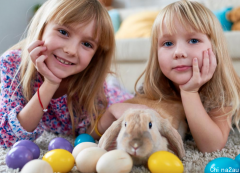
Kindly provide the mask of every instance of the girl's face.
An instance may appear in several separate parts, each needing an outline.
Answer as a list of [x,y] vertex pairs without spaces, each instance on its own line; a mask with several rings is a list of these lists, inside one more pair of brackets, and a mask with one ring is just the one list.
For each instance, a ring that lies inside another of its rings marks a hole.
[[78,24],[63,26],[53,22],[48,23],[45,28],[43,33],[42,40],[45,41],[44,45],[48,48],[43,54],[47,56],[45,62],[50,71],[56,76],[61,79],[63,79],[71,75],[77,74],[82,71],[88,66],[98,47],[98,40],[94,38],[94,21],[89,22],[91,23],[85,24]]
[[163,74],[169,79],[177,86],[185,84],[190,80],[193,74],[192,67],[193,58],[197,58],[198,60],[199,69],[201,69],[203,62],[203,54],[207,49],[212,48],[211,43],[207,35],[197,31],[193,30],[190,32],[186,30],[184,26],[181,25],[179,21],[175,19],[174,23],[176,28],[176,32],[171,35],[168,31],[164,20],[163,27],[163,33],[158,39],[158,60],[160,68]]

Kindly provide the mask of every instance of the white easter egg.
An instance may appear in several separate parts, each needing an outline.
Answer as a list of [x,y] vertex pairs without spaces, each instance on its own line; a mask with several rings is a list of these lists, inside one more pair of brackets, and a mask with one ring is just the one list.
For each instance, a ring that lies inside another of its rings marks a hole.
[[89,147],[91,148],[86,148],[81,151],[77,156],[75,161],[76,163],[77,168],[80,172],[89,173],[96,172],[96,165],[100,157],[107,152],[107,151],[98,147]]
[[84,149],[86,148],[93,147],[97,147],[97,144],[92,142],[83,142],[79,144],[75,147],[74,148],[72,152],[72,154],[75,160],[76,160],[77,155]]
[[36,160],[32,160],[26,164],[24,166],[21,171],[21,173],[53,173],[53,170],[49,163],[47,163],[47,162],[43,160],[35,159]]
[[98,173],[128,173],[131,171],[133,164],[132,158],[126,152],[119,150],[113,150],[106,153],[99,159],[97,164],[96,169]]

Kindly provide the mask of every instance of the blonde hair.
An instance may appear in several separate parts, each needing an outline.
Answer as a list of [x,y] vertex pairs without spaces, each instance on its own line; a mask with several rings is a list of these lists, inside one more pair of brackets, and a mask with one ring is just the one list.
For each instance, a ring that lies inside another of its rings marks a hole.
[[[224,114],[224,116],[228,115],[228,124],[230,125],[230,119],[233,118],[233,121],[239,130],[239,125],[238,125],[240,117],[239,112],[239,102],[240,84],[240,80],[233,67],[226,43],[224,34],[221,26],[218,20],[211,11],[198,2],[182,0],[170,4],[160,11],[153,25],[151,39],[151,50],[150,57],[147,64],[147,67],[138,79],[135,85],[135,90],[138,95],[156,100],[167,99],[180,99],[180,96],[175,91],[171,81],[165,77],[165,76],[161,71],[158,60],[158,37],[162,34],[163,22],[164,21],[169,32],[171,34],[176,32],[174,21],[177,18],[180,23],[184,26],[186,30],[191,30],[193,29],[207,35],[212,44],[212,48],[217,60],[217,66],[212,79],[202,86],[199,91],[200,95],[204,95],[204,98],[211,102],[215,103],[220,108],[224,111],[224,106],[231,105],[231,112],[228,114]],[[136,91],[137,83],[144,74],[143,95]]]
[[[29,101],[34,94],[32,89],[33,87],[31,83],[37,76],[37,72],[30,58],[27,48],[29,44],[36,40],[41,40],[46,24],[52,21],[64,25],[75,23],[88,23],[94,20],[95,22],[95,30],[94,37],[98,36],[98,47],[90,63],[87,68],[78,74],[68,77],[67,104],[71,118],[73,134],[75,135],[75,127],[74,112],[82,113],[82,106],[91,117],[91,121],[95,122],[93,115],[98,115],[104,112],[108,103],[104,91],[103,84],[106,77],[110,70],[111,63],[115,50],[115,44],[114,33],[111,20],[106,9],[96,0],[48,0],[41,6],[29,24],[28,31],[26,38],[11,48],[12,49],[22,49],[22,54],[20,68],[20,74],[23,90],[24,97]],[[93,126],[94,122],[90,124]]]

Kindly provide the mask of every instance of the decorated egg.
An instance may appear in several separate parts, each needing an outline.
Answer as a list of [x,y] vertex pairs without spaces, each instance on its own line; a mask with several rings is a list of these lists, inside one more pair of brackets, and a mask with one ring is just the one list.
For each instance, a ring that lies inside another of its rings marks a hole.
[[66,150],[62,149],[55,149],[48,152],[43,156],[42,160],[43,160],[49,163],[53,169],[54,172],[68,172],[73,168],[74,164],[74,158],[70,152]]
[[77,156],[76,159],[75,163],[76,162],[77,169],[81,172],[87,173],[92,172],[96,172],[96,165],[100,157],[107,152],[106,150],[96,147],[89,147],[91,148],[87,148],[83,149]]
[[218,158],[217,158],[209,162],[206,166],[204,170],[204,173],[221,172],[237,172],[237,171],[239,172],[240,167],[237,161],[234,160],[230,158],[226,157],[220,157]]
[[150,156],[148,160],[148,166],[150,171],[154,173],[181,173],[185,170],[184,169],[183,165],[180,159],[175,155],[169,152],[165,151],[157,151]]
[[97,144],[96,143],[88,142],[84,142],[79,144],[73,149],[72,154],[76,160],[77,155],[83,150],[83,149],[93,147],[97,147]]
[[30,150],[31,151],[33,155],[33,159],[38,159],[40,155],[40,150],[38,146],[38,145],[33,142],[29,140],[23,140],[16,142],[13,146],[13,148],[17,146],[23,146]]
[[91,135],[87,134],[81,134],[75,139],[74,146],[76,146],[81,143],[84,142],[90,142],[95,143],[95,141],[93,137]]
[[131,171],[133,164],[132,158],[126,152],[119,150],[113,150],[106,153],[98,160],[97,164],[96,169],[98,173],[104,173],[108,172],[115,173],[128,173]]
[[57,138],[55,138],[51,140],[48,146],[48,151],[50,151],[56,149],[64,149],[70,152],[71,154],[73,150],[73,147],[71,143],[67,140],[63,138],[59,137]]
[[18,169],[16,168],[22,169],[22,168],[25,164],[33,159],[33,155],[31,151],[25,147],[23,146],[17,146],[13,148],[7,153],[6,158],[6,163],[8,167],[14,169]]
[[36,159],[34,160],[33,160],[29,162],[22,168],[21,173],[53,173],[53,170],[49,163],[47,163],[47,162],[43,160]]

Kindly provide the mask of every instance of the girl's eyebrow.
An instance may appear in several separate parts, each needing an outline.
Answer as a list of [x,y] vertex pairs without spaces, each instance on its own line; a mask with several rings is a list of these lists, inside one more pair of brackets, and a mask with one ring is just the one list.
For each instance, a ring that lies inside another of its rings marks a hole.
[[190,32],[186,35],[189,36],[191,37],[192,36],[197,36],[203,33],[198,32],[194,31],[196,32]]
[[62,27],[67,29],[72,30],[72,27],[68,26],[70,25],[59,24],[55,24],[56,27]]
[[72,25],[68,25],[64,24],[66,25],[59,25],[65,27],[70,30],[74,30],[74,27],[70,26]]
[[162,37],[160,38],[171,37],[173,36],[173,34],[164,34],[160,36]]
[[[188,32],[187,31],[186,36],[192,37],[190,36],[197,36],[203,33],[195,31],[194,31],[192,32]],[[173,37],[174,34],[164,34],[159,37],[161,39],[163,39]],[[177,34],[177,33],[176,32],[176,34]]]
[[173,35],[171,34],[162,34],[164,35],[160,35],[159,40],[162,40],[173,37]]

